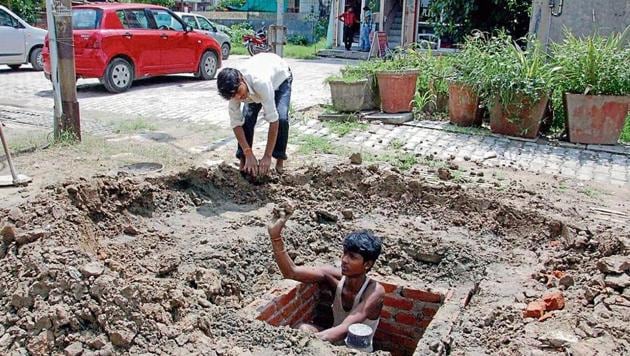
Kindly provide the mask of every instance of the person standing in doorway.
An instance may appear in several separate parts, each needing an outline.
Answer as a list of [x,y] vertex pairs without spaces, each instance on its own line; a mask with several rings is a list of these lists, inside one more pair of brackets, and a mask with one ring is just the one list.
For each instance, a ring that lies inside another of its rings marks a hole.
[[351,6],[346,6],[346,11],[341,14],[338,18],[344,23],[344,30],[343,34],[345,47],[348,51],[350,50],[353,42],[354,32],[354,26],[357,22],[357,18]]
[[368,5],[363,8],[363,20],[361,21],[360,40],[360,50],[366,52],[370,51],[370,34],[372,30],[373,26],[373,15]]
[[[289,131],[289,111],[293,76],[287,63],[280,57],[272,53],[260,53],[248,59],[241,69],[225,68],[218,74],[217,81],[218,92],[224,99],[229,100],[229,111],[230,123],[238,143],[236,157],[240,159],[240,170],[254,177],[267,175],[270,169],[272,157],[276,159],[276,171],[281,174],[283,170],[283,164],[287,157],[286,151]],[[260,109],[264,109],[264,120],[269,123],[268,137],[265,150],[259,162],[252,150],[254,131]]]

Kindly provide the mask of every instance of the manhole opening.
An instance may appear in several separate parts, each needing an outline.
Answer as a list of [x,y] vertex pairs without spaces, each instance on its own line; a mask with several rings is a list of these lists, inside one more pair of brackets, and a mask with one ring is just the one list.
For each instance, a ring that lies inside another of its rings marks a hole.
[[[444,302],[444,294],[422,289],[418,289],[379,281],[385,288],[386,293],[378,327],[373,340],[374,350],[387,351],[396,356],[413,355],[418,343],[435,315]],[[333,325],[332,306],[334,294],[327,288],[322,288],[317,284],[299,284],[295,287],[279,290],[275,290],[265,299],[270,301],[262,304],[257,310],[259,312],[257,319],[274,326],[288,326],[295,329],[302,323],[311,323],[321,327],[328,328]]]

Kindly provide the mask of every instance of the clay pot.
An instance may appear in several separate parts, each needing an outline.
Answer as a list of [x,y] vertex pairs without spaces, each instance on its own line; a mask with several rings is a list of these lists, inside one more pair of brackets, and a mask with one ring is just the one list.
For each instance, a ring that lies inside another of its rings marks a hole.
[[564,96],[564,103],[567,116],[567,126],[570,142],[574,143],[591,144],[616,144],[623,129],[626,118],[630,109],[630,96],[604,96],[572,94],[566,93]]
[[381,102],[381,108],[383,112],[388,113],[410,112],[413,109],[411,104],[416,91],[416,83],[419,72],[418,70],[406,70],[404,71],[381,71],[376,73],[377,77]]
[[490,111],[490,123],[491,131],[495,133],[518,137],[529,138],[535,138],[538,136],[540,125],[548,100],[548,95],[543,96],[538,102],[533,103],[528,99],[518,95],[514,97],[513,102],[506,105],[501,104],[497,97]]
[[479,108],[480,98],[471,86],[455,83],[449,83],[449,89],[448,110],[451,123],[458,126],[480,126],[482,122],[481,111]]
[[340,80],[333,80],[329,81],[331,92],[332,103],[335,110],[342,112],[356,112],[361,110],[363,106],[366,90],[368,83],[368,79],[361,79],[356,81],[348,82]]

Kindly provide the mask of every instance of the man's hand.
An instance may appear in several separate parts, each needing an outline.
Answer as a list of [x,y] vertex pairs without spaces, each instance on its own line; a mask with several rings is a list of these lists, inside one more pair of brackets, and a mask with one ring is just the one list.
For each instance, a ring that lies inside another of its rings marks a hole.
[[245,162],[244,171],[254,177],[258,176],[258,163],[256,158],[253,153],[250,153],[246,155]]
[[258,167],[259,173],[259,174],[263,176],[267,175],[269,171],[271,163],[271,157],[266,155],[260,160]]

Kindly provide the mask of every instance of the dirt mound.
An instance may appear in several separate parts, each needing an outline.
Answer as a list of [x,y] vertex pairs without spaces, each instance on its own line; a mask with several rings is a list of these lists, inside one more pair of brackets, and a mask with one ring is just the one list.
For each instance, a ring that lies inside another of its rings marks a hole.
[[[338,263],[342,236],[358,228],[371,228],[384,238],[384,252],[374,268],[375,274],[396,277],[420,284],[449,287],[473,280],[480,284],[480,291],[463,315],[451,346],[453,351],[517,352],[529,347],[528,323],[521,318],[519,306],[540,293],[550,281],[539,281],[536,272],[558,270],[572,273],[575,284],[568,289],[570,312],[580,314],[612,298],[628,298],[621,271],[594,287],[590,277],[600,256],[627,255],[623,242],[628,230],[583,231],[555,215],[557,208],[540,202],[534,207],[530,200],[506,193],[465,189],[455,183],[435,184],[383,167],[336,166],[331,169],[310,166],[259,185],[250,184],[233,168],[221,164],[211,169],[196,169],[176,174],[149,178],[99,177],[52,186],[28,204],[0,213],[1,240],[0,251],[0,306],[0,353],[45,354],[51,352],[88,355],[160,353],[173,354],[239,354],[246,353],[325,354],[349,352],[288,328],[275,328],[241,315],[239,311],[281,279],[272,257],[265,226],[274,206],[288,200],[297,208],[284,234],[288,247],[297,264]],[[623,318],[607,303],[609,324],[602,324],[603,334],[621,338],[614,351],[627,347],[627,333],[615,323]],[[577,304],[583,287],[597,294],[583,306]],[[569,314],[565,320],[576,320],[576,314]],[[514,295],[521,295],[515,308]]]

